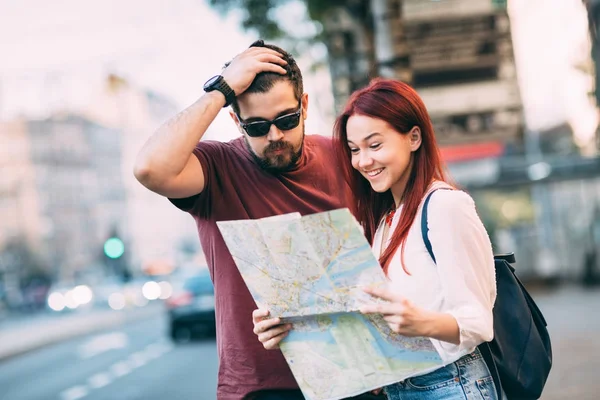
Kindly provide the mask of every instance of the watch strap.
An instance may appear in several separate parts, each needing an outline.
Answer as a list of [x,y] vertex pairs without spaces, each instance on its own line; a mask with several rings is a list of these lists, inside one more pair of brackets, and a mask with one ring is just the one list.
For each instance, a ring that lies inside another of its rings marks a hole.
[[232,88],[228,85],[223,76],[219,75],[210,79],[208,84],[205,85],[204,90],[208,92],[216,90],[222,93],[225,97],[226,102],[224,107],[231,105],[235,99],[236,95]]

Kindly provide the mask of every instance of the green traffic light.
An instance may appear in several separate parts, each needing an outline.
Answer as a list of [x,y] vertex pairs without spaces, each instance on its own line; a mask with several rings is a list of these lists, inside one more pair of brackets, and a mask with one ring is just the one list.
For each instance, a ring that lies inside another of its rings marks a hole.
[[124,244],[122,240],[116,237],[112,237],[107,240],[104,245],[104,252],[107,257],[114,259],[118,258],[122,256],[124,252]]

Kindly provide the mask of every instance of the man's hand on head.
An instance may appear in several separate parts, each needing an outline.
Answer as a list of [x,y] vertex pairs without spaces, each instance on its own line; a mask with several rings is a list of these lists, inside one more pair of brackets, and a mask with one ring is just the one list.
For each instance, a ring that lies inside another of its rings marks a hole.
[[285,74],[286,70],[282,67],[287,64],[280,53],[268,48],[262,47],[251,47],[246,50],[235,57],[221,73],[224,79],[233,90],[236,96],[241,94],[247,90],[257,75],[262,72],[271,72]]

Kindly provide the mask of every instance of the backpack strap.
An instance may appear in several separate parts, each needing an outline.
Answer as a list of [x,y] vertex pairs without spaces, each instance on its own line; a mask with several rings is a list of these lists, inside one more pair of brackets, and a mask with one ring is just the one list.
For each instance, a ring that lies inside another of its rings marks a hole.
[[451,188],[438,188],[440,189],[435,189],[430,192],[427,196],[424,203],[422,210],[421,219],[421,230],[423,241],[426,247],[429,254],[434,262],[436,264],[436,259],[432,249],[431,243],[428,237],[428,232],[429,230],[427,220],[428,222],[428,205],[433,194],[438,190],[455,190]]
[[[501,399],[501,383],[499,373],[488,343],[487,341],[476,347],[480,350],[480,352],[487,365],[494,382],[498,399]],[[438,190],[454,190],[450,188],[440,188],[432,191],[427,195],[422,209],[421,222],[421,231],[423,240],[428,252],[435,264],[437,264],[431,243],[428,237],[428,204],[433,194]]]
[[493,380],[495,387],[498,399],[502,399],[502,389],[500,377],[497,366],[492,353],[489,342],[484,342],[478,346],[477,346],[489,370]]

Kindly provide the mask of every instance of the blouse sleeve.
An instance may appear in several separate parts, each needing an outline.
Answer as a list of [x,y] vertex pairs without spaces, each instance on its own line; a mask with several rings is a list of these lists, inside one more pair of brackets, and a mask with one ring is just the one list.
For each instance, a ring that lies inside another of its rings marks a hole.
[[496,296],[496,285],[492,246],[488,235],[477,213],[473,199],[466,193],[461,191],[439,190],[432,196],[428,210],[429,237],[436,260],[436,267],[440,278],[443,294],[442,312],[450,314],[456,319],[460,332],[460,342],[458,346],[445,342],[439,342],[446,352],[453,353],[463,352],[493,338],[493,318],[492,311]]

